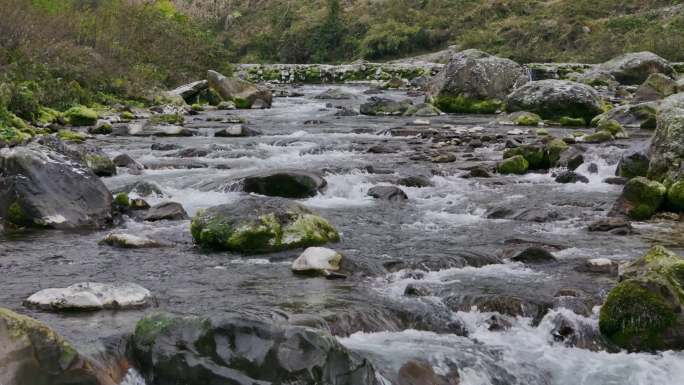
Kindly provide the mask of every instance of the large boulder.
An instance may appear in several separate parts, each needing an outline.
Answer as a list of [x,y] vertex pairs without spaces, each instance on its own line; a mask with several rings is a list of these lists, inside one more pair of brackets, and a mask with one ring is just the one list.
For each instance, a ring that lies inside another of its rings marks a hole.
[[0,307],[0,383],[6,385],[113,385],[117,382],[101,374],[92,363],[77,352],[73,346],[46,325],[38,321]]
[[648,170],[650,161],[648,156],[642,151],[638,150],[623,154],[616,168],[615,175],[623,177],[628,179],[641,176],[646,177]]
[[476,113],[493,113],[501,108],[506,97],[512,90],[527,82],[529,78],[526,70],[520,65],[511,60],[494,56],[481,51],[472,49],[454,54],[441,72],[434,77],[428,88],[428,98],[441,110],[447,112]]
[[274,320],[248,315],[231,314],[213,318],[205,318],[158,313],[147,316],[138,322],[131,344],[134,357],[140,370],[150,385],[184,384],[189,385],[222,384],[248,385],[263,384],[289,384],[374,385],[379,384],[374,368],[367,360],[348,350],[327,332],[289,324],[281,316]]
[[527,111],[536,113],[545,119],[552,119],[557,120],[563,117],[582,118],[588,123],[597,115],[603,112],[600,97],[596,90],[584,84],[562,80],[542,80],[527,83],[510,94],[507,101],[507,110],[511,112],[520,111]]
[[72,285],[65,288],[51,288],[42,290],[30,296],[25,302],[26,306],[55,311],[88,311],[106,309],[122,309],[141,308],[147,306],[152,299],[151,293],[146,289],[136,284],[127,282],[110,284],[106,283],[85,282]]
[[294,273],[321,275],[328,275],[332,272],[338,271],[343,258],[341,254],[334,250],[322,247],[308,247],[292,264],[291,268]]
[[616,80],[622,84],[633,85],[638,85],[644,82],[652,73],[660,73],[671,76],[675,73],[673,67],[663,58],[651,52],[637,52],[622,55],[612,59],[600,65],[599,68],[604,71],[608,72],[614,76]]
[[233,101],[237,108],[250,108],[258,106],[265,108],[270,108],[272,103],[272,93],[269,89],[238,78],[229,78],[215,71],[209,70],[207,73],[207,79],[210,87],[216,91],[223,99]]
[[312,246],[316,246],[339,241],[339,235],[333,226],[326,220],[297,203],[281,198],[248,197],[236,203],[222,205],[199,211],[193,219],[191,225],[191,233],[196,243],[203,247],[247,253],[263,253]]
[[646,102],[659,100],[671,95],[677,93],[677,82],[670,77],[660,73],[655,73],[650,75],[643,84],[641,84],[635,93],[634,98],[635,102]]
[[296,170],[276,170],[274,171],[266,172],[253,175],[244,178],[242,182],[244,191],[269,196],[274,196],[288,198],[303,198],[312,197],[324,190],[327,184],[326,180],[320,176],[312,172]]
[[684,348],[684,259],[660,246],[654,246],[648,253],[621,269],[620,283],[610,291],[606,300],[601,309],[599,323],[601,333],[610,341],[620,347],[633,351],[649,351],[671,349],[680,350]]
[[164,202],[154,206],[150,208],[146,215],[144,219],[147,221],[174,220],[185,220],[190,218],[187,213],[181,204],[176,202]]
[[649,156],[651,160],[649,167],[648,176],[653,179],[661,181],[674,181],[678,180],[684,176],[684,93],[679,93],[666,98],[662,103],[657,119],[657,127],[652,139],[649,151]]
[[595,117],[592,121],[592,125],[597,126],[606,121],[615,120],[625,127],[648,129],[652,129],[656,128],[656,117],[658,109],[658,104],[654,102],[644,102],[646,103],[630,104],[616,107]]
[[112,196],[104,184],[88,167],[72,158],[49,147],[34,143],[21,147],[0,149],[0,217],[19,226],[58,228],[62,229],[96,227],[103,227],[111,222]]

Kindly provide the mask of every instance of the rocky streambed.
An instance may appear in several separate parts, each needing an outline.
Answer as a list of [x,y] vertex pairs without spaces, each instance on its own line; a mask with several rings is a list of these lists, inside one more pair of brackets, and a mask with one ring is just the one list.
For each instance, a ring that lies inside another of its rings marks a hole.
[[[290,383],[499,384],[676,384],[684,381],[684,355],[679,351],[627,352],[599,332],[599,308],[618,281],[617,266],[640,258],[654,245],[663,245],[681,256],[684,251],[683,224],[675,215],[661,215],[644,222],[608,217],[622,193],[626,179],[615,178],[619,162],[623,170],[647,150],[653,131],[626,126],[627,134],[615,140],[576,142],[579,133],[594,134],[594,128],[552,124],[539,128],[513,124],[510,117],[474,114],[358,115],[359,107],[370,99],[367,85],[309,86],[282,87],[284,97],[274,98],[270,109],[196,111],[185,118],[183,129],[191,134],[144,135],[135,130],[115,124],[111,135],[96,135],[87,141],[118,163],[116,174],[101,178],[119,207],[103,230],[6,231],[0,237],[1,306],[43,322],[123,384],[220,383],[284,383]],[[120,298],[87,303],[101,311],[66,311],[59,299],[41,307],[49,296],[26,298],[43,289],[68,287],[79,282],[134,283],[150,291]],[[530,164],[529,150],[509,155],[521,157],[531,171],[506,173],[501,164],[505,152],[541,142],[549,155],[551,138],[565,138],[564,155],[543,167]],[[281,199],[300,208],[256,213],[260,226],[228,240],[221,237],[229,220],[253,214],[246,202],[257,199],[261,208],[286,203],[263,203],[261,194],[289,196]],[[329,247],[337,252],[310,259],[309,263],[324,261],[325,274],[294,274],[292,264],[307,244]],[[404,103],[422,104],[424,95],[414,91],[373,89],[375,103],[394,110]],[[296,189],[285,189],[279,173],[301,181]],[[322,218],[308,224],[301,237],[300,217]],[[93,199],[97,191],[67,200]],[[221,217],[210,207],[226,207]],[[242,240],[260,239],[259,247]],[[126,300],[136,306],[120,309]]]

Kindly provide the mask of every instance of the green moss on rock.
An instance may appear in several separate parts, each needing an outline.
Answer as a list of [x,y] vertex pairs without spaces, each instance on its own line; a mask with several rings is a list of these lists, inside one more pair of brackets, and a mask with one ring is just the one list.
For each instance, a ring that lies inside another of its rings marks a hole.
[[540,116],[536,114],[527,112],[523,112],[515,118],[514,123],[519,126],[538,126],[542,120]]
[[629,180],[625,186],[621,197],[628,203],[628,207],[627,214],[632,218],[638,220],[648,219],[661,207],[664,201],[667,190],[664,185],[656,181],[652,181],[644,177],[637,177]]
[[613,119],[603,120],[598,124],[597,131],[607,131],[611,133],[615,138],[626,138],[627,134],[624,129],[624,128],[618,121]]
[[609,131],[601,130],[594,133],[587,135],[583,136],[582,139],[584,142],[593,143],[600,143],[609,141],[614,140],[614,137]]
[[577,118],[566,116],[564,116],[559,119],[559,123],[563,126],[570,127],[582,127],[586,126],[586,121],[582,118]]
[[73,126],[87,126],[96,125],[98,118],[98,113],[94,110],[84,106],[76,106],[71,108],[64,113],[64,116],[68,123]]
[[118,206],[123,207],[129,207],[130,205],[130,200],[128,194],[124,193],[118,193],[114,198],[114,199],[113,203]]
[[525,144],[505,151],[503,155],[504,159],[510,158],[519,155],[523,157],[527,161],[529,169],[534,170],[545,169],[549,169],[549,163],[548,154],[543,145],[529,145]]
[[453,96],[442,95],[434,97],[433,104],[438,107],[441,111],[453,113],[466,113],[489,114],[493,114],[502,109],[503,105],[501,101],[494,99],[481,100],[473,99],[463,95]]
[[80,142],[82,142],[86,140],[86,135],[82,133],[64,129],[65,130],[60,130],[57,135],[60,139],[67,141]]
[[502,174],[516,174],[520,175],[525,173],[528,169],[529,165],[528,161],[521,155],[516,155],[505,159],[497,165],[497,171]]
[[675,210],[680,212],[684,211],[684,179],[680,179],[680,180],[674,183],[668,188],[667,195],[667,201],[670,207]]

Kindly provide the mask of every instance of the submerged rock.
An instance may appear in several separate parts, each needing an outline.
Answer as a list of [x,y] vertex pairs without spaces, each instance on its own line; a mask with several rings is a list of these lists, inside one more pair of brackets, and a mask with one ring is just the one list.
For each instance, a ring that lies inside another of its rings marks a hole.
[[312,197],[324,190],[327,185],[327,181],[320,176],[312,172],[296,170],[276,170],[245,177],[242,182],[243,186],[243,191],[262,195],[289,198],[305,198]]
[[622,271],[619,284],[609,292],[608,296],[601,309],[599,325],[602,334],[613,343],[620,347],[633,351],[649,351],[670,349],[679,350],[684,349],[684,279],[682,273],[684,269],[684,259],[659,245],[649,249],[647,254],[628,264]]
[[565,184],[572,183],[589,183],[589,179],[585,176],[581,174],[577,173],[573,171],[564,171],[557,175],[555,179],[556,182]]
[[113,385],[117,383],[98,372],[94,364],[79,354],[74,347],[46,325],[39,321],[16,313],[0,307],[0,364],[0,383],[7,385],[59,385],[63,384],[76,385]]
[[54,311],[87,311],[107,309],[126,309],[147,307],[152,299],[151,293],[143,287],[133,283],[118,283],[114,284],[88,282],[75,284],[65,288],[52,288],[42,290],[30,296],[24,303],[27,306]]
[[529,164],[527,160],[521,155],[516,155],[505,159],[497,165],[497,171],[502,174],[516,174],[520,175],[525,173],[529,169]]
[[191,222],[191,233],[196,243],[203,247],[247,253],[261,253],[313,246],[318,246],[339,241],[339,235],[333,226],[326,220],[300,205],[287,199],[275,198],[248,197],[236,203],[217,206],[198,212]]
[[398,373],[397,380],[398,385],[458,385],[460,382],[458,372],[457,370],[453,370],[449,373],[448,378],[438,375],[433,368],[428,362],[413,360],[411,360],[403,364]]
[[185,220],[190,218],[182,205],[176,202],[165,202],[154,206],[150,208],[146,215],[144,219],[147,221],[174,220]]
[[512,92],[507,99],[507,110],[511,112],[516,111],[527,111],[536,113],[545,119],[552,119],[557,120],[563,117],[580,118],[587,122],[603,112],[601,105],[601,99],[596,90],[584,84],[561,80],[543,80],[530,82]]
[[509,93],[529,80],[526,70],[520,65],[511,60],[494,56],[478,50],[471,49],[454,54],[441,72],[435,76],[428,86],[428,99],[441,110],[446,112],[467,113],[494,113],[503,107],[503,102]]
[[408,197],[404,191],[399,188],[395,186],[375,186],[368,190],[368,195],[376,199],[391,201],[404,201],[408,199]]
[[545,249],[541,247],[529,247],[511,258],[512,261],[527,263],[539,263],[552,262],[558,260],[550,252]]
[[155,384],[171,384],[181,383],[189,385],[224,384],[266,384],[270,383],[360,385],[379,385],[374,368],[369,362],[345,348],[329,333],[321,330],[288,324],[282,319],[268,320],[246,315],[231,314],[213,318],[185,317],[162,313],[148,316],[138,322],[132,341],[133,354],[144,377]]
[[622,218],[609,218],[592,222],[588,227],[589,232],[609,232],[616,235],[622,235],[631,234],[633,231],[631,224],[626,220]]
[[236,78],[228,78],[221,74],[215,71],[209,70],[207,73],[207,78],[210,87],[219,93],[221,97],[234,102],[237,108],[248,109],[257,105],[264,108],[270,108],[272,103],[272,92],[267,88],[256,85],[244,80]]
[[652,73],[661,73],[670,76],[674,73],[673,67],[663,58],[651,52],[636,52],[622,55],[612,59],[600,65],[601,69],[608,72],[614,76],[616,80],[622,84],[633,85],[638,85],[644,82]]
[[336,251],[331,249],[320,247],[309,247],[293,262],[291,268],[294,273],[309,274],[328,275],[332,272],[340,271],[340,266],[342,259],[342,255]]
[[150,248],[159,247],[162,245],[157,241],[149,238],[145,236],[139,235],[130,234],[119,232],[111,232],[104,238],[102,242],[108,245],[123,248]]
[[112,196],[100,179],[85,165],[49,147],[34,142],[26,146],[0,149],[0,217],[16,225],[22,226],[55,228],[62,229],[91,227],[103,227],[111,222]]
[[345,92],[338,88],[330,88],[315,96],[314,95],[314,99],[327,100],[342,100],[351,99],[352,95]]

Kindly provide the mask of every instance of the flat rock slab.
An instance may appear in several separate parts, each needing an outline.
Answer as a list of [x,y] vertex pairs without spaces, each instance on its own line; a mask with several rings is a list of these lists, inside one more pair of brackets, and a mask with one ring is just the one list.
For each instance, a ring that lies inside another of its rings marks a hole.
[[152,298],[150,291],[134,283],[116,283],[112,284],[104,283],[85,282],[75,284],[65,288],[51,288],[42,290],[30,296],[25,302],[26,306],[53,311],[92,311],[106,309],[123,309],[140,308],[148,306]]

